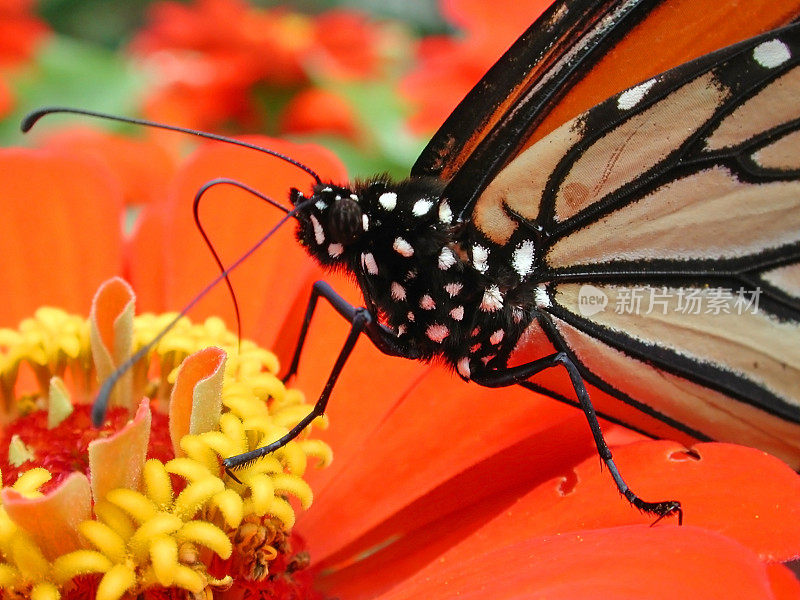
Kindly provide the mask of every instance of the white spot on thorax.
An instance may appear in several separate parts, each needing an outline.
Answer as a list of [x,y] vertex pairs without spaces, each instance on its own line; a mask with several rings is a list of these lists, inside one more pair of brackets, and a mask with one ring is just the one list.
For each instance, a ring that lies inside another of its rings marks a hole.
[[523,278],[531,273],[534,259],[534,242],[531,240],[526,240],[519,245],[514,251],[512,255],[512,265],[514,269],[521,278]]
[[449,294],[451,298],[456,296],[462,290],[463,286],[460,282],[452,282],[444,285],[444,290]]
[[435,300],[428,294],[424,294],[420,300],[420,307],[426,310],[431,310],[435,309],[436,305]]
[[459,305],[451,310],[449,313],[452,318],[457,321],[461,321],[464,317],[465,311],[463,306]]
[[434,204],[431,200],[427,199],[419,199],[414,205],[412,209],[412,214],[417,217],[420,217],[428,213]]
[[378,275],[379,269],[375,259],[372,253],[366,253],[361,255],[362,262],[362,266],[366,269],[369,274],[374,275]]
[[440,222],[444,224],[448,224],[452,223],[453,217],[452,211],[447,201],[442,201],[439,205],[438,214]]
[[369,229],[369,218],[367,214],[362,214],[362,228],[364,232],[368,231]]
[[446,270],[456,263],[457,259],[455,254],[449,247],[444,246],[441,251],[438,258],[438,266],[440,270]]
[[501,343],[504,337],[504,330],[500,329],[494,332],[493,332],[488,341],[493,345],[497,345]]
[[318,245],[322,245],[325,241],[324,231],[321,225],[317,219],[314,215],[310,215],[310,220],[311,220],[314,232],[315,240]]
[[481,273],[485,273],[488,269],[488,263],[489,249],[479,244],[475,244],[473,247],[473,264],[476,270],[477,270]]
[[782,64],[791,58],[791,54],[787,45],[779,40],[776,39],[764,42],[755,47],[753,51],[753,58],[758,64],[766,68],[774,68]]
[[379,196],[378,201],[385,210],[389,211],[393,210],[396,206],[397,200],[397,194],[393,192],[385,192]]
[[403,286],[396,282],[392,282],[390,291],[392,299],[396,301],[401,301],[406,299],[406,291]]
[[432,324],[427,328],[426,333],[427,337],[436,343],[440,343],[449,336],[450,331],[445,325],[437,324]]
[[497,285],[493,285],[488,288],[484,292],[480,307],[483,311],[492,312],[499,310],[503,305],[503,297]]
[[324,211],[328,207],[327,203],[321,200],[320,200],[315,203],[315,205],[320,211]]
[[343,245],[340,243],[333,243],[328,246],[328,253],[330,257],[335,258],[339,256],[343,253]]
[[330,192],[334,190],[331,187],[327,186],[320,191],[325,192]]
[[470,361],[469,357],[462,357],[457,363],[456,367],[459,374],[466,379],[469,379],[471,374],[470,369]]
[[620,110],[629,110],[638,104],[652,87],[656,83],[656,79],[650,79],[620,94],[617,100],[617,105]]
[[405,257],[410,257],[414,254],[414,250],[410,243],[401,237],[397,237],[393,243],[393,248],[396,252]]

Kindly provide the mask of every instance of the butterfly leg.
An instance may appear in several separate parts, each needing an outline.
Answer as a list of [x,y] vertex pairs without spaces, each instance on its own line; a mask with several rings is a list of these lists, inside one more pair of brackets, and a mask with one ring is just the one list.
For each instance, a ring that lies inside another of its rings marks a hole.
[[319,298],[325,298],[336,311],[350,323],[351,328],[319,398],[309,414],[301,420],[287,433],[280,438],[264,446],[243,454],[230,457],[223,460],[223,466],[234,479],[231,470],[264,456],[280,448],[296,437],[316,418],[323,415],[332,391],[360,335],[364,332],[378,349],[386,354],[416,358],[403,350],[393,332],[377,322],[366,308],[352,305],[335,291],[330,285],[323,281],[318,281],[313,286],[299,338],[289,370],[284,381],[296,373],[310,323]]
[[683,512],[679,501],[646,502],[637,496],[628,486],[622,477],[613,459],[612,454],[603,437],[599,422],[584,382],[574,362],[562,351],[534,361],[511,368],[480,373],[474,373],[471,379],[480,385],[488,387],[503,387],[528,380],[532,376],[546,369],[561,366],[566,369],[580,405],[588,421],[600,457],[609,470],[620,493],[635,507],[643,511],[658,516],[656,522],[662,518],[675,514],[678,518],[678,523],[682,524]]

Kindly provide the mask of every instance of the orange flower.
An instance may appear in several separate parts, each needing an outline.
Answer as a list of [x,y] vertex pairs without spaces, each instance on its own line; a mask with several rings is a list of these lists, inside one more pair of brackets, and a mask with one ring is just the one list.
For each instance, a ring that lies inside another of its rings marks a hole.
[[442,0],[441,7],[445,16],[463,31],[457,38],[446,36],[433,36],[420,41],[417,53],[418,66],[405,77],[401,89],[414,105],[415,112],[408,122],[414,131],[425,134],[432,132],[441,125],[457,104],[488,70],[495,61],[550,4],[553,0],[532,0],[485,2],[478,0]]
[[16,66],[29,59],[37,46],[48,35],[48,27],[40,20],[31,14],[32,10],[33,0],[0,0],[0,68],[4,68]]
[[[337,456],[330,468],[307,474],[315,498],[313,508],[299,516],[294,532],[306,540],[315,585],[329,597],[517,597],[712,598],[795,598],[800,586],[781,562],[800,556],[800,478],[783,463],[761,452],[728,444],[699,444],[691,454],[674,441],[647,441],[618,427],[605,427],[618,465],[633,488],[645,498],[680,498],[686,511],[683,528],[668,519],[650,528],[651,518],[638,513],[617,495],[607,474],[601,471],[582,413],[522,389],[489,390],[462,382],[442,369],[386,357],[362,341],[335,389],[328,414],[332,426],[320,435]],[[64,156],[16,150],[0,153],[5,178],[0,181],[0,203],[11,242],[2,237],[6,294],[13,301],[0,307],[2,322],[19,318],[11,309],[47,302],[61,306],[87,301],[88,290],[113,272],[126,272],[145,311],[179,308],[215,274],[215,267],[192,227],[189,206],[199,184],[224,173],[283,201],[290,186],[306,187],[309,179],[294,167],[242,149],[213,145],[200,148],[179,168],[162,202],[147,204],[133,239],[123,240],[118,227],[121,203],[86,166]],[[294,241],[287,226],[232,278],[242,309],[244,333],[287,357],[307,300],[309,282],[321,276]],[[200,212],[225,262],[229,263],[276,221],[274,211],[240,191],[218,187],[205,199]],[[333,312],[323,307],[315,317],[296,383],[312,399],[326,378],[347,327]],[[341,168],[321,149],[262,141],[315,167],[325,179],[344,180]],[[196,306],[194,321],[216,313],[231,323],[230,301],[222,288]],[[338,276],[332,282],[356,302],[355,290]]]

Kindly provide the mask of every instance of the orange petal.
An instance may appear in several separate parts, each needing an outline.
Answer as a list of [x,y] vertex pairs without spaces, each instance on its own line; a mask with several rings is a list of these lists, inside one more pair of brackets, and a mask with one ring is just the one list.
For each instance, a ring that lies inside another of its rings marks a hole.
[[[403,581],[388,593],[377,596],[383,600],[424,597],[447,589],[447,597],[490,598],[494,600],[523,598],[532,599],[557,598],[561,599],[610,598],[617,600],[671,600],[678,598],[773,600],[767,569],[752,552],[734,541],[719,534],[691,526],[651,528],[646,526],[630,526],[553,536],[539,537],[483,551],[476,545],[467,542]],[[348,597],[348,585],[326,588],[327,594]],[[353,587],[364,593],[363,587],[354,582]]]
[[169,410],[169,428],[174,452],[176,456],[186,455],[178,443],[185,434],[197,434],[217,429],[221,412],[221,397],[226,353],[217,347],[208,347],[187,357],[180,366],[172,392]]
[[[116,277],[102,283],[93,300],[90,316],[90,325],[92,353],[97,372],[98,380],[102,382],[110,376],[115,370],[129,359],[132,353],[134,315],[135,311],[135,295],[129,284],[120,278]],[[127,408],[132,411],[134,405],[132,395],[132,372],[129,368],[115,384],[109,400],[109,407],[118,406]]]
[[133,419],[112,436],[91,442],[88,447],[92,494],[95,501],[103,498],[110,490],[122,487],[137,490],[140,485],[141,477],[148,447],[151,425],[151,413],[148,400],[143,398]]
[[91,518],[91,499],[88,479],[82,473],[73,472],[61,484],[43,497],[35,498],[27,498],[12,488],[4,488],[0,494],[5,509],[14,522],[28,532],[47,558],[51,560],[59,555],[79,549],[85,546],[80,537],[77,528],[80,523]]
[[121,271],[121,229],[122,201],[120,189],[111,174],[86,161],[61,153],[12,148],[0,150],[0,212],[3,216],[3,234],[0,238],[0,268],[2,273],[4,301],[0,307],[0,325],[15,326],[21,319],[30,315],[34,306],[53,305],[68,311],[85,314],[98,284]]

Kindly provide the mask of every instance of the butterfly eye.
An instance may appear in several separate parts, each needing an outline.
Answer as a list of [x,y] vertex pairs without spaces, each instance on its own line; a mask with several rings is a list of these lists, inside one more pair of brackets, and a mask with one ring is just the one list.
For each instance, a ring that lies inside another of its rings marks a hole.
[[333,241],[343,244],[350,244],[356,241],[363,232],[363,225],[362,212],[360,207],[356,201],[350,197],[338,199],[331,207],[329,215],[328,230]]

